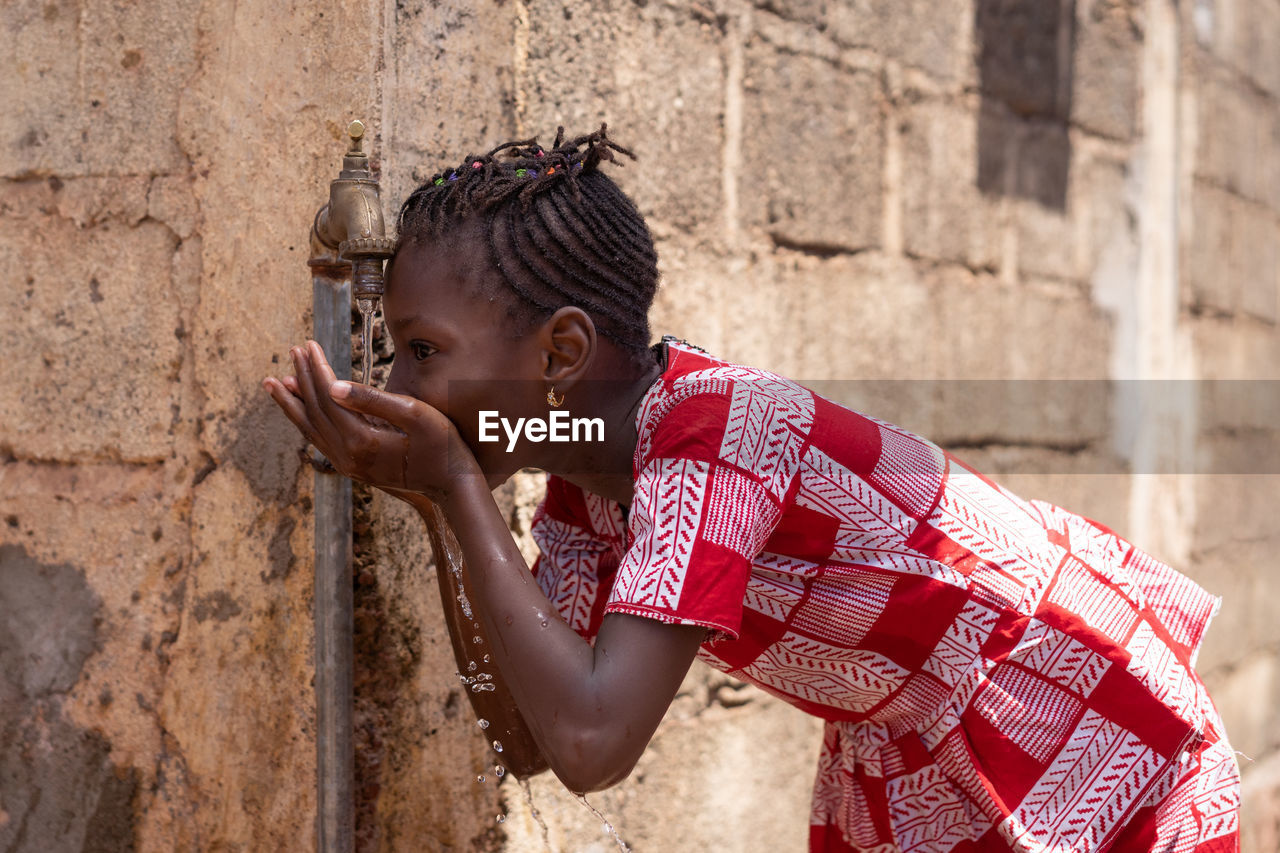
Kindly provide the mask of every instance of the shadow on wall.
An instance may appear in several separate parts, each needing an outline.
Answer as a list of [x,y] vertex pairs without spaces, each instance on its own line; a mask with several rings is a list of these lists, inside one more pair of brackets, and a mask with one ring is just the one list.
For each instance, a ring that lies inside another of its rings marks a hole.
[[[8,818],[0,827],[0,851],[91,851],[95,853],[120,853],[135,850],[134,801],[138,786],[137,770],[116,768],[110,760],[110,745],[98,733],[77,727],[62,715],[63,700],[78,680],[85,661],[99,646],[100,601],[88,586],[82,572],[73,566],[40,564],[18,546],[0,545],[0,674],[0,801]],[[104,706],[114,700],[106,689],[98,698]]]
[[1076,0],[977,0],[974,29],[979,51],[979,85],[981,100],[978,128],[978,187],[984,194],[1023,197],[1060,212],[1065,209],[1071,157],[1068,123],[1071,113]]

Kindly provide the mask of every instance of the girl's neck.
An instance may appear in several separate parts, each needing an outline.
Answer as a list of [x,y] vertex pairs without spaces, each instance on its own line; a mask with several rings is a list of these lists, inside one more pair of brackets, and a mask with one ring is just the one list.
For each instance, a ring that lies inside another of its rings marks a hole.
[[[586,444],[578,443],[560,445],[563,449],[547,460],[544,469],[584,489],[616,502],[625,507],[630,505],[634,488],[632,464],[637,442],[636,418],[645,395],[662,373],[665,366],[655,361],[637,376],[632,362],[629,379],[595,379],[585,384],[595,392],[582,401],[587,405],[572,407],[574,417],[602,418],[604,425],[603,441]],[[622,365],[601,365],[608,374],[608,368]]]

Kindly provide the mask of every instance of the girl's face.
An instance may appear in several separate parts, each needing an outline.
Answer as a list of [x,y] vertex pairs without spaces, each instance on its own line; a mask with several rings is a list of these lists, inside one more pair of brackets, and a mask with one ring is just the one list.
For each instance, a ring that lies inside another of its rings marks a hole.
[[513,422],[515,418],[546,414],[545,388],[541,379],[541,351],[534,333],[514,336],[506,307],[501,301],[482,296],[481,277],[495,275],[482,248],[469,241],[461,247],[443,247],[439,242],[427,241],[402,247],[391,266],[383,299],[383,314],[396,351],[386,391],[414,397],[443,412],[454,424],[490,480],[504,479],[529,463],[518,448],[508,454],[505,441],[479,442],[479,412],[494,411]]

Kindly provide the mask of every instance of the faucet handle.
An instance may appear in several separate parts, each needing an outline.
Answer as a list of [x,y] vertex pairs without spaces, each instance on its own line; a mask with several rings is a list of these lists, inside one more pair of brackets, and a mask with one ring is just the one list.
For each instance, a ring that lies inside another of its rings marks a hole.
[[394,239],[387,237],[357,237],[341,241],[339,248],[340,255],[344,260],[352,261],[358,258],[386,259],[392,255],[395,243]]
[[358,119],[352,121],[348,126],[347,131],[350,141],[350,147],[345,153],[343,159],[343,168],[339,175],[339,180],[370,180],[372,176],[370,172],[369,157],[362,149],[362,141],[366,129],[364,123]]
[[365,126],[360,120],[356,119],[349,124],[347,132],[352,144],[347,154],[362,153],[362,140],[365,130]]
[[383,261],[393,254],[394,240],[387,237],[358,237],[342,241],[339,247],[339,256],[352,264],[352,296],[357,300],[375,300],[369,303],[371,311],[383,291]]

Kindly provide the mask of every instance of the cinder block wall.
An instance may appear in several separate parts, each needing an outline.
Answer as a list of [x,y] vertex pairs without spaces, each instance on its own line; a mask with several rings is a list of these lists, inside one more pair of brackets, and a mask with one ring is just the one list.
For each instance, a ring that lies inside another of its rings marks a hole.
[[[1086,395],[1108,386],[1045,380],[1280,380],[1280,5],[1239,0],[1084,0],[1015,5],[992,0],[612,2],[197,3],[179,0],[137,8],[87,1],[9,4],[0,14],[15,38],[0,58],[11,96],[0,122],[0,351],[9,367],[0,400],[0,843],[7,850],[269,850],[313,848],[314,774],[311,614],[311,475],[297,463],[298,440],[256,386],[310,330],[306,232],[336,170],[350,117],[370,124],[389,212],[420,176],[506,138],[591,130],[602,121],[641,158],[615,173],[652,222],[664,275],[653,324],[725,356],[787,373],[875,414],[923,431],[1027,496],[1053,500],[1117,528],[1226,598],[1200,660],[1244,767],[1246,851],[1280,846],[1280,630],[1277,626],[1275,411],[1204,403],[1157,434],[1123,432],[1115,408]],[[431,557],[417,521],[377,495],[363,497],[375,521],[360,528],[359,817],[361,850],[543,850],[542,834],[515,780],[494,781],[494,759],[469,716],[439,622]],[[818,725],[804,715],[704,669],[694,669],[633,778],[593,799],[637,851],[803,851]],[[598,821],[549,778],[530,786],[553,850],[609,850]],[[524,544],[541,480],[530,472],[499,493]],[[1027,406],[978,396],[980,388],[1021,389],[1053,416],[1024,418]],[[1170,430],[1198,461],[1170,460]]]

